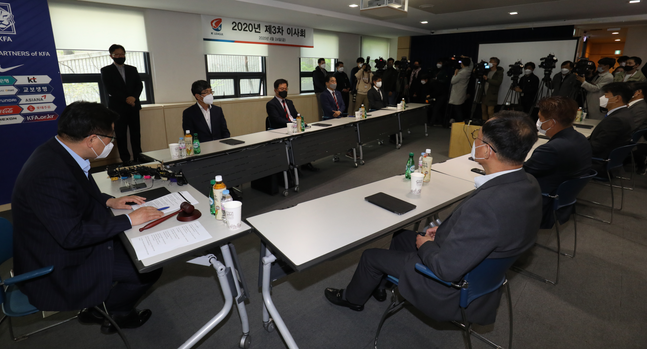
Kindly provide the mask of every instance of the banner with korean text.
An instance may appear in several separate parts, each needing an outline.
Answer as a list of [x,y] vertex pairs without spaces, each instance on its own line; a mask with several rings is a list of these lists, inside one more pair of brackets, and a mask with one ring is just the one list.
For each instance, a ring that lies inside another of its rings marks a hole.
[[0,185],[0,205],[10,202],[14,183],[24,163],[37,147],[56,134],[57,128],[57,119],[65,107],[65,103],[47,0],[0,0],[0,158],[3,163]]
[[242,20],[213,16],[202,15],[203,40],[236,43],[275,45],[301,47],[305,47],[310,48],[314,47],[314,32],[312,28],[305,28],[293,26],[246,20]]

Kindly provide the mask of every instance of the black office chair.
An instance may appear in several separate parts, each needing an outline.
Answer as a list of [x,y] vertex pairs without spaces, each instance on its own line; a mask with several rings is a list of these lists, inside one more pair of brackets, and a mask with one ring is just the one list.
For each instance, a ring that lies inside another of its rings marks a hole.
[[265,124],[266,130],[270,130],[273,129],[271,125],[270,117],[268,115],[265,120]]
[[[472,334],[487,344],[495,348],[502,348],[473,330],[469,321],[466,316],[465,309],[469,306],[471,302],[480,297],[491,293],[505,285],[507,296],[510,328],[508,348],[511,348],[513,331],[512,305],[509,287],[505,273],[516,260],[518,256],[512,257],[497,259],[485,259],[473,269],[458,283],[451,283],[443,280],[436,276],[431,270],[421,263],[416,263],[416,270],[429,277],[447,286],[460,289],[460,298],[459,305],[462,317],[462,322],[451,321],[456,325],[462,328],[467,334],[466,339],[468,348],[472,349],[471,338]],[[392,296],[392,302],[383,314],[377,329],[374,344],[375,349],[377,349],[379,335],[382,327],[387,317],[402,308],[406,302],[403,298],[400,302],[395,291],[399,282],[397,278],[389,275],[387,279],[395,285],[391,290]]]
[[[577,229],[577,221],[575,216],[576,210],[577,196],[590,180],[597,175],[597,171],[591,170],[587,175],[577,178],[565,181],[557,189],[555,195],[551,195],[547,193],[542,193],[542,196],[553,198],[553,213],[554,225],[556,232],[557,246],[556,250],[544,245],[536,243],[535,245],[556,253],[557,257],[556,272],[554,282],[548,279],[535,273],[530,272],[524,269],[514,266],[512,270],[520,273],[557,286],[559,273],[560,255],[566,256],[572,258],[576,255]],[[574,232],[573,251],[572,255],[561,251],[561,244],[560,231],[559,226],[567,222],[573,215]],[[572,211],[566,218],[560,221],[557,215],[558,210],[570,207]]]

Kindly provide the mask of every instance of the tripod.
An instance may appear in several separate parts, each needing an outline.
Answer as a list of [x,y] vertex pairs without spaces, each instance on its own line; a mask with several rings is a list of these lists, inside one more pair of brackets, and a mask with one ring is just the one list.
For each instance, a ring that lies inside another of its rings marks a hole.
[[511,78],[512,82],[512,83],[506,95],[504,100],[502,109],[505,110],[512,110],[514,109],[513,105],[518,105],[520,96],[518,91],[513,90],[518,86],[518,82],[519,76],[514,76]]
[[537,92],[533,101],[533,104],[528,114],[532,117],[537,107],[537,103],[542,99],[547,97],[551,97],[552,93],[551,79],[552,69],[546,69],[544,72],[544,76],[541,81]]
[[[477,105],[481,104],[482,98],[483,80],[482,78],[478,77],[476,80],[476,84],[475,91],[474,100],[471,107],[471,111],[468,118],[472,119]],[[473,124],[478,124],[478,125],[482,124],[483,120],[480,118],[476,118],[478,119],[473,119]]]

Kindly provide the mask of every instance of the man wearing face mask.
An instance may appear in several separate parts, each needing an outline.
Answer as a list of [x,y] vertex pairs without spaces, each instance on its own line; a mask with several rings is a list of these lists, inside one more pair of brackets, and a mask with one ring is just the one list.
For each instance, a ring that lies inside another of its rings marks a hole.
[[266,110],[269,117],[270,125],[272,129],[285,128],[288,123],[292,123],[297,117],[298,113],[291,100],[287,99],[288,93],[288,81],[284,79],[277,79],[274,83],[274,87],[275,97],[266,103]]
[[370,89],[367,94],[368,100],[372,110],[378,110],[384,108],[388,106],[388,101],[387,96],[382,87],[383,86],[383,82],[381,77],[377,75],[373,75],[372,80],[373,88]]
[[323,119],[325,120],[333,118],[338,118],[342,116],[345,105],[342,96],[340,92],[336,90],[337,84],[335,77],[329,75],[326,79],[326,85],[327,87],[326,92],[322,93],[321,98],[321,102],[323,110]]
[[552,79],[552,96],[562,96],[572,98],[575,96],[580,87],[579,83],[576,79],[576,75],[572,74],[573,64],[571,61],[566,61],[562,63],[560,72],[554,75]]
[[463,108],[464,104],[467,99],[467,90],[471,75],[473,64],[470,58],[462,55],[460,61],[461,69],[456,69],[453,76],[450,81],[451,86],[451,90],[449,98],[448,106],[451,111],[449,123],[453,120],[459,122],[463,121]]
[[357,91],[357,80],[356,75],[363,65],[366,60],[362,57],[358,57],[356,61],[356,66],[351,69],[350,76],[351,91],[350,92],[348,108],[348,112],[354,112],[355,108],[355,103]]
[[423,98],[420,94],[422,68],[417,60],[413,61],[413,65],[409,77],[408,85],[409,97],[410,102],[415,103],[423,103]]
[[320,97],[322,93],[326,90],[325,80],[328,74],[326,67],[325,58],[318,58],[318,65],[313,72],[313,82],[316,99],[317,100],[318,112],[320,118],[323,114],[322,106],[320,102]]
[[524,67],[524,74],[519,80],[519,85],[515,87],[515,91],[521,93],[519,100],[523,110],[525,113],[529,113],[533,103],[538,90],[539,82],[539,78],[534,74],[535,66],[534,62],[527,62]]
[[182,131],[190,130],[191,135],[198,132],[198,138],[200,142],[206,142],[230,137],[230,133],[227,127],[227,123],[221,108],[212,104],[213,100],[212,88],[208,82],[204,80],[198,80],[193,83],[191,87],[191,92],[196,100],[196,103],[183,111],[182,122]]
[[485,83],[482,94],[481,106],[482,110],[482,116],[483,120],[487,120],[494,115],[494,110],[498,102],[498,98],[499,88],[503,80],[504,69],[499,66],[500,60],[496,57],[491,57],[489,62],[490,68],[488,74],[483,76]]
[[620,56],[617,60],[618,65],[623,67],[627,64],[626,63],[629,58],[629,56],[623,55],[624,56]]
[[344,62],[338,61],[335,65],[336,71],[333,75],[336,81],[337,85],[336,90],[340,92],[344,103],[343,113],[347,113],[348,108],[349,104],[349,98],[351,87],[350,82],[348,76],[344,71]]
[[367,111],[370,109],[370,104],[367,95],[368,92],[371,88],[371,83],[373,76],[370,65],[368,64],[363,64],[361,69],[355,74],[357,81],[356,89],[357,93],[355,101],[353,113],[361,108],[363,103]]
[[[588,174],[591,168],[591,160],[592,156],[591,147],[585,136],[575,130],[572,126],[578,109],[577,103],[572,99],[562,96],[554,96],[538,101],[538,119],[536,124],[538,132],[548,137],[549,141],[535,149],[530,158],[525,162],[524,167],[526,172],[533,175],[537,180],[543,193],[554,195],[562,182]],[[543,205],[543,215],[541,229],[552,229],[554,222],[554,217],[552,213],[553,199],[542,195]],[[558,211],[558,220],[563,223],[569,216],[571,212],[571,207]]]
[[383,84],[382,89],[387,96],[388,104],[391,105],[395,105],[397,100],[397,82],[399,73],[394,66],[394,62],[395,62],[393,58],[389,58],[387,61],[387,66],[382,75],[382,82]]
[[130,138],[131,148],[133,152],[133,162],[138,163],[141,152],[140,117],[139,112],[141,105],[139,98],[143,89],[143,85],[136,67],[124,64],[126,59],[124,46],[114,44],[109,47],[110,56],[115,63],[101,68],[101,81],[107,93],[108,104],[108,108],[118,113],[120,117],[115,123],[116,140],[119,153],[122,162],[127,166],[130,162],[130,155],[127,145],[127,132],[130,128]]
[[614,82],[642,82],[647,81],[646,77],[643,74],[640,70],[640,66],[642,62],[641,58],[635,56],[628,58],[624,67],[624,72],[618,72],[614,78]]
[[586,81],[586,78],[581,76],[576,76],[576,79],[582,84],[581,87],[587,91],[586,105],[587,107],[587,118],[602,120],[605,114],[600,111],[600,107],[605,107],[600,105],[600,98],[603,94],[601,89],[606,85],[613,82],[613,76],[608,70],[615,65],[615,58],[606,57],[599,60],[597,69],[598,75],[592,78],[590,82]]
[[[70,311],[104,305],[121,328],[135,328],[144,324],[152,314],[150,310],[137,310],[134,306],[161,275],[162,269],[139,274],[118,236],[123,231],[161,217],[162,213],[151,206],[131,211],[130,203],[143,204],[145,199],[138,196],[115,198],[101,192],[89,173],[91,159],[106,158],[112,148],[114,136],[114,124],[120,115],[97,103],[75,102],[66,107],[59,118],[57,135],[37,148],[24,165],[14,187],[12,206],[14,229],[14,271],[20,274],[51,265],[55,267],[50,274],[20,284],[21,291],[27,295],[31,304],[43,311]],[[116,331],[112,325],[92,310],[84,309],[78,316],[80,322],[101,325],[101,332],[108,334]],[[110,208],[123,210],[124,214],[112,215]]]

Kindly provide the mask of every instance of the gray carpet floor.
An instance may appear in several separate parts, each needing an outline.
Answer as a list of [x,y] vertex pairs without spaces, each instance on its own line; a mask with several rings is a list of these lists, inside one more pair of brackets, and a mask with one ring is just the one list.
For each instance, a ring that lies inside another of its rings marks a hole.
[[[561,258],[558,286],[546,284],[513,272],[508,272],[513,302],[515,348],[647,348],[647,304],[641,299],[647,290],[647,238],[644,234],[647,211],[645,205],[647,177],[636,176],[636,190],[625,192],[624,209],[616,212],[612,226],[581,217],[577,218],[578,234],[576,258]],[[363,250],[372,247],[387,248],[391,237],[386,236],[368,245],[299,273],[293,273],[273,285],[273,300],[300,348],[372,348],[374,333],[379,319],[387,304],[370,299],[361,313],[333,306],[324,299],[324,287],[345,287],[351,278]],[[140,329],[124,330],[134,348],[177,348],[221,309],[224,300],[213,269],[179,262],[165,267],[162,278],[142,300],[139,307],[152,309],[153,317]],[[328,158],[314,162],[320,172],[303,172],[301,179],[301,191],[287,196],[270,196],[244,186],[244,218],[285,207],[402,173],[410,151],[417,154],[431,147],[435,163],[448,159],[449,130],[431,127],[426,138],[421,126],[406,134],[404,146],[397,151],[388,141],[384,145],[370,144],[364,148],[366,164],[355,170],[350,160],[343,158],[336,164]],[[386,321],[380,339],[380,348],[464,348],[462,332],[450,324],[433,322],[411,307],[406,307]],[[83,325],[73,321],[18,342],[12,342],[6,320],[0,327],[0,348],[124,348],[118,335],[101,335],[98,325]],[[247,308],[250,319],[252,348],[286,348],[278,331],[266,332],[262,325],[262,299],[257,284],[260,240],[252,233],[234,241],[251,293]],[[235,310],[196,346],[200,348],[237,348],[241,333],[239,316]],[[524,259],[526,269],[552,277],[555,272],[555,254],[535,247]],[[496,324],[476,329],[501,345],[507,343],[508,325],[507,304],[502,301]],[[42,319],[37,315],[13,320],[16,332],[23,333],[75,314],[67,312]],[[609,200],[608,188],[590,183],[580,197]],[[562,247],[570,252],[573,242],[573,221],[562,226]],[[538,242],[554,246],[556,242],[554,231],[541,230]],[[338,212],[333,207],[326,213],[332,219],[353,220],[353,212]],[[578,211],[608,216],[608,211],[579,204]],[[6,277],[10,262],[0,267],[0,275]],[[473,338],[474,348],[487,348],[484,344]],[[449,209],[441,213],[441,218],[448,216]]]

